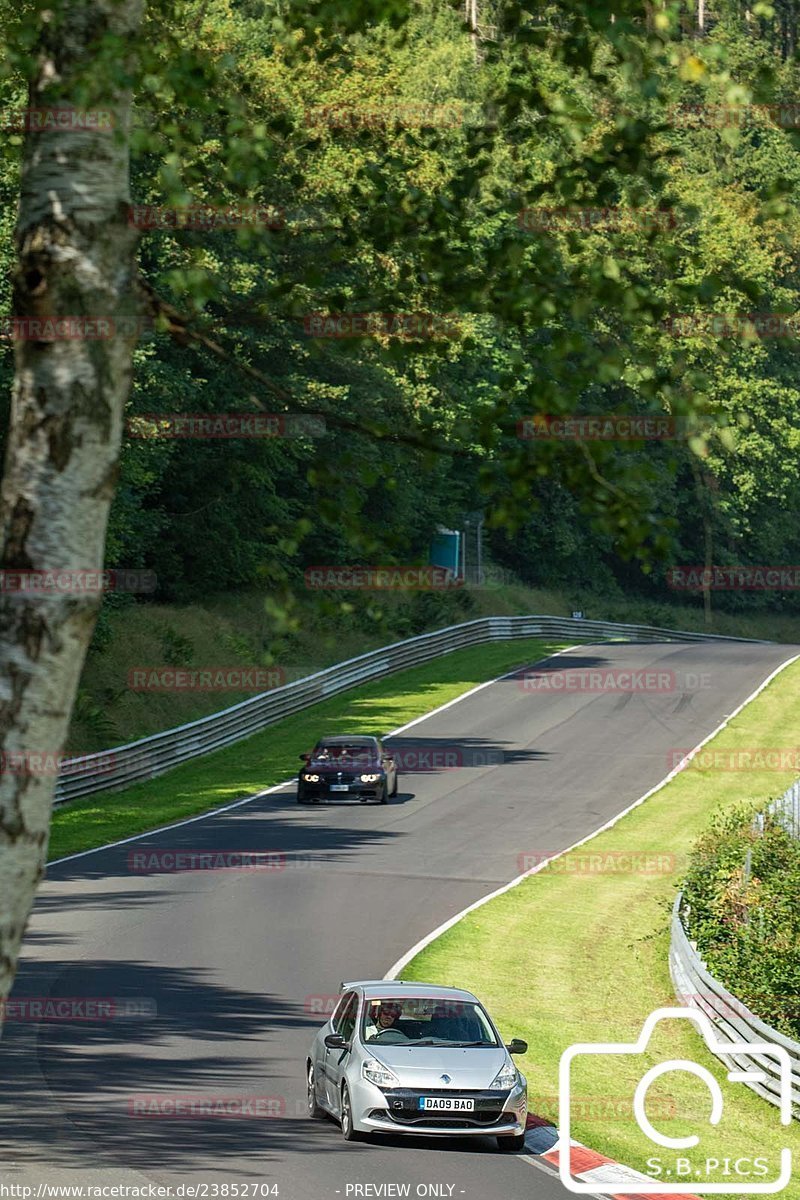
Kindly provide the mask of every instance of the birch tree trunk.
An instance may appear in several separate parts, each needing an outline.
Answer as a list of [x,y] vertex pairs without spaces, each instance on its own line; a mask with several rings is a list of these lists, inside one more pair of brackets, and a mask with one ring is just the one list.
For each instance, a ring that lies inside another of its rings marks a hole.
[[[128,133],[131,97],[126,87],[131,41],[142,20],[142,0],[68,0],[38,10],[40,25],[30,80],[19,211],[15,235],[17,258],[14,285],[15,382],[0,509],[0,752],[0,1000],[13,984],[21,939],[45,863],[55,777],[24,756],[60,752],[66,737],[75,691],[102,597],[85,591],[77,577],[69,581],[72,591],[20,592],[16,572],[101,569],[106,527],[118,469],[124,404],[129,387],[135,322],[127,321],[124,333],[114,332],[114,320],[135,314],[135,231],[127,222],[129,195]],[[38,321],[80,316],[69,339]],[[96,339],[86,318],[105,320]]]

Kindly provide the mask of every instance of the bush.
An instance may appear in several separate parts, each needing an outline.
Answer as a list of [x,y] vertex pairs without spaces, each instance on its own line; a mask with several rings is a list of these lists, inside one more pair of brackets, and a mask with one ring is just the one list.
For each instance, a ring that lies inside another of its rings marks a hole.
[[763,832],[754,827],[758,807],[751,804],[734,808],[718,816],[693,851],[684,888],[686,906],[685,925],[712,974],[759,1017],[786,1035],[800,1040],[800,843],[769,815],[765,815]]

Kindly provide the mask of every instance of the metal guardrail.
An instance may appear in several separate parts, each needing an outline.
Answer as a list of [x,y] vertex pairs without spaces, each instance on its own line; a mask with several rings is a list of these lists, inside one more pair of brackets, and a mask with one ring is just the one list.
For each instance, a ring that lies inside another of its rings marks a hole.
[[770,804],[768,810],[775,818],[778,823],[794,838],[800,840],[800,781],[796,781],[781,797]]
[[[740,1043],[771,1042],[783,1047],[789,1052],[792,1068],[792,1093],[793,1115],[800,1121],[800,1043],[787,1037],[762,1021],[710,974],[695,946],[688,938],[682,919],[683,894],[679,893],[673,909],[669,960],[670,972],[677,997],[682,1004],[700,1008],[711,1020],[722,1038]],[[746,1070],[755,1062],[764,1071],[765,1083],[748,1082],[748,1086],[775,1106],[780,1106],[779,1071],[777,1061],[762,1055],[747,1055],[743,1054],[717,1055],[728,1067],[739,1066]],[[800,837],[800,781],[797,781],[780,797],[766,808],[793,837]]]
[[457,649],[499,640],[533,637],[585,641],[618,640],[635,641],[748,641],[752,640],[634,625],[539,615],[524,616],[486,617],[401,641],[333,666],[194,721],[106,751],[64,760],[53,800],[56,804],[119,788],[163,774],[179,764],[233,744],[290,715],[348,688],[431,660]]
[[[701,1010],[709,1017],[721,1040],[737,1043],[771,1042],[783,1047],[789,1052],[792,1072],[791,1083],[793,1114],[800,1121],[800,1044],[769,1026],[753,1013],[710,974],[697,951],[688,938],[680,914],[683,895],[679,895],[673,909],[669,966],[675,992],[681,1004]],[[741,1052],[717,1055],[729,1069],[753,1070],[754,1063],[764,1073],[764,1082],[750,1081],[746,1085],[775,1106],[780,1106],[780,1080],[778,1062],[769,1056]]]

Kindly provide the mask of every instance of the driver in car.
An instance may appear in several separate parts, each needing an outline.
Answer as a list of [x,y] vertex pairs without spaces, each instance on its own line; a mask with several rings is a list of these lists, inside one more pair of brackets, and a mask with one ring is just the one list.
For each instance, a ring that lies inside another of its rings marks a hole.
[[391,1001],[385,1001],[376,1007],[372,1006],[367,1017],[365,1030],[367,1039],[372,1039],[384,1031],[393,1028],[401,1014],[401,1005]]

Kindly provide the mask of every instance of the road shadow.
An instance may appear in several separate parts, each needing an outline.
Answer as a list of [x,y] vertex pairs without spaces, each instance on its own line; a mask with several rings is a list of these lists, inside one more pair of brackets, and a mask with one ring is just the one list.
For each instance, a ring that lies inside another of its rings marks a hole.
[[[198,1160],[218,1166],[231,1158],[266,1161],[287,1150],[316,1153],[339,1144],[332,1130],[307,1118],[303,1099],[302,1062],[286,1061],[286,1044],[298,1030],[311,1039],[321,1017],[271,995],[232,989],[210,982],[211,970],[156,967],[145,962],[25,963],[13,995],[18,1004],[28,997],[45,997],[68,1004],[75,997],[115,998],[103,1018],[56,1021],[7,1020],[2,1041],[3,1077],[14,1083],[0,1091],[0,1146],[6,1162],[74,1166],[76,1154],[86,1154],[94,1167],[111,1166],[137,1169],[196,1170]],[[182,1115],[174,1115],[176,1098],[185,1106]],[[125,999],[139,1015],[126,1017]]]
[[[328,798],[317,801],[310,801],[300,806],[301,810],[306,809],[335,809],[380,808],[385,806],[374,800],[361,801],[356,797],[340,797]],[[405,792],[398,790],[397,794],[388,798],[387,805],[401,805],[415,799],[416,794],[412,792]],[[295,794],[289,798],[297,803]]]
[[[47,882],[127,878],[132,880],[143,875],[171,874],[178,870],[222,870],[226,857],[241,869],[276,871],[305,862],[339,862],[345,865],[365,848],[387,843],[404,835],[368,826],[359,830],[333,824],[311,823],[307,818],[310,811],[330,808],[335,811],[335,805],[297,805],[293,792],[275,793],[233,810],[208,814],[205,819],[138,836],[130,842],[48,867]],[[104,892],[97,892],[93,902],[89,894],[70,893],[68,901],[63,895],[52,897],[56,907],[81,903],[112,907]],[[149,889],[146,896],[135,891],[131,903],[149,904],[160,897]],[[41,895],[36,908],[48,901]],[[250,869],[242,865],[249,855]]]
[[545,759],[547,753],[529,749],[511,749],[510,743],[477,737],[411,737],[399,736],[386,739],[384,744],[397,762],[401,783],[404,776],[434,776],[466,770],[485,770],[511,763],[531,763]]
[[552,658],[547,661],[524,665],[508,673],[503,679],[502,683],[523,683],[528,676],[533,675],[537,677],[544,676],[563,675],[566,671],[575,672],[583,670],[596,669],[609,665],[611,661],[607,655],[598,652],[589,654],[582,654],[572,653],[568,655]]

